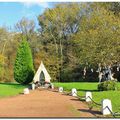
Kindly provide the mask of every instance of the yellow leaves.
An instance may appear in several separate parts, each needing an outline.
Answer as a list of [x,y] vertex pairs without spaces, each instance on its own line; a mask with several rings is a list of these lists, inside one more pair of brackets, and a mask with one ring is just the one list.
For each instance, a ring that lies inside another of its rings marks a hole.
[[99,7],[97,8],[95,7],[96,10],[92,11],[94,12],[91,12],[90,16],[85,16],[82,18],[81,29],[77,35],[73,37],[73,39],[74,43],[78,45],[76,49],[77,49],[77,56],[79,57],[79,61],[83,63],[86,57],[89,63],[97,63],[102,61],[103,60],[106,62],[117,60],[118,62],[120,59],[119,57],[120,53],[118,52],[120,49],[118,46],[120,45],[120,19],[117,18],[113,13],[109,11],[104,8]]
[[67,27],[68,22],[70,24],[74,24],[75,20],[77,19],[79,18],[77,18],[81,8],[80,9],[80,5],[76,3],[70,3],[68,4],[60,4],[56,5],[53,9],[48,9],[44,12],[43,16],[45,17],[44,22],[46,22],[46,26],[48,24],[49,26],[49,23],[54,24],[57,26],[62,27]]
[[95,29],[90,29],[89,32],[89,34],[93,36],[97,36],[98,34],[98,29],[93,30]]
[[1,54],[0,55],[0,63],[1,65],[4,64],[5,57]]
[[4,71],[3,72],[4,68],[3,70],[4,61],[5,57],[4,56],[0,54],[0,79],[1,77],[2,76]]

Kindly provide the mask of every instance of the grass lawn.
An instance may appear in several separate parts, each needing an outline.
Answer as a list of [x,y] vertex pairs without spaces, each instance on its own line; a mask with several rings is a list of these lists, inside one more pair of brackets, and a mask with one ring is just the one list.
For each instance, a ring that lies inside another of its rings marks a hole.
[[[93,100],[98,103],[101,103],[101,100],[104,99],[110,99],[112,103],[113,112],[117,112],[116,111],[120,112],[120,91],[100,91],[102,92],[97,91],[97,87],[98,83],[94,83],[82,82],[76,82],[78,83],[72,82],[74,83],[55,83],[53,84],[57,87],[61,87],[60,86],[64,88],[65,91],[71,91],[72,88],[76,88],[78,92],[78,93],[80,96],[84,96],[86,91],[91,91],[92,93]],[[97,107],[100,111],[100,107],[98,106],[94,106]],[[120,83],[118,83],[118,87],[120,88]]]
[[0,97],[5,97],[14,96],[22,92],[23,92],[23,90],[26,86],[21,85],[16,83],[0,83]]

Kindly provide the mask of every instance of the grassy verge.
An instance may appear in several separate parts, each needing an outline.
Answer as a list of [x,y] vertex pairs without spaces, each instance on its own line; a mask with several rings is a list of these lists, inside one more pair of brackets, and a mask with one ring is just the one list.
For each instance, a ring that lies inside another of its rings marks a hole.
[[[86,91],[90,91],[92,92],[93,100],[98,103],[101,103],[102,99],[110,99],[112,103],[112,107],[114,112],[118,111],[119,113],[120,111],[120,91],[103,91],[99,92],[97,89],[97,87],[98,83],[91,83],[87,82],[89,83],[81,82],[76,83],[72,82],[74,83],[55,83],[53,84],[57,87],[61,87],[60,86],[64,88],[64,90],[69,91],[71,91],[72,88],[76,88],[78,92],[78,93],[80,96],[84,96]],[[94,106],[99,109],[101,108],[98,106]],[[120,83],[118,83],[118,87],[120,88]]]
[[23,93],[23,89],[28,86],[24,86],[16,83],[0,83],[0,97],[5,97],[14,96],[20,94],[22,91]]

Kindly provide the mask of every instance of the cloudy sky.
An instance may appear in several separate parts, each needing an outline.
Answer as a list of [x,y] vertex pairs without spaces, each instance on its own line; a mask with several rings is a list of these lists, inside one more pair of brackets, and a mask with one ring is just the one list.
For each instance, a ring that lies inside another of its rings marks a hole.
[[42,14],[46,7],[47,8],[52,8],[54,5],[54,3],[49,3],[51,2],[47,3],[48,2],[44,3],[36,3],[20,2],[0,2],[0,26],[3,26],[14,27],[14,26],[16,23],[17,22],[23,17],[26,17],[30,19],[33,19],[36,23],[37,25],[37,16],[40,14]]

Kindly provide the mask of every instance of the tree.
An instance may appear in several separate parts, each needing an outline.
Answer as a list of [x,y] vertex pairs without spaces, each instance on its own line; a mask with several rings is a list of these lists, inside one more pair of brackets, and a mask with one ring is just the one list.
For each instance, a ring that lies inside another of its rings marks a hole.
[[0,55],[0,80],[4,81],[3,80],[4,68],[4,61],[5,57],[1,54]]
[[17,31],[22,33],[22,35],[26,36],[27,40],[30,41],[31,41],[31,38],[34,34],[35,24],[33,20],[29,20],[29,19],[23,17],[19,22],[18,20],[18,22],[15,26],[15,27]]
[[31,51],[29,47],[29,45],[25,38],[23,38],[22,42],[21,42],[19,47],[17,53],[16,59],[14,67],[14,77],[16,81],[22,84],[27,84],[31,82],[32,82],[34,74],[34,70],[32,56]]
[[89,17],[85,17],[81,23],[81,30],[78,34],[74,36],[73,40],[77,47],[75,47],[76,49],[76,53],[80,63],[82,64],[86,64],[84,63],[87,62],[91,64],[104,63],[108,64],[112,63],[113,64],[116,60],[119,61],[119,48],[120,40],[119,34],[120,30],[119,23],[120,25],[120,20],[117,16],[116,18],[113,13],[109,11],[108,12],[105,8],[97,7],[97,9],[94,9],[94,10],[90,15]]
[[62,73],[61,72],[69,63],[72,55],[70,54],[72,53],[69,46],[69,40],[72,34],[73,34],[77,33],[79,29],[82,12],[82,8],[83,8],[82,4],[78,3],[68,3],[64,4],[59,4],[54,7],[55,8],[50,9],[46,9],[44,13],[38,17],[39,24],[40,26],[40,30],[43,40],[44,45],[46,49],[46,52],[49,52],[50,48],[51,47],[53,51],[52,54],[54,54],[54,57],[57,57],[59,61],[57,63],[59,67],[60,73],[59,77],[60,77]]
[[[120,30],[120,20],[113,12],[109,10],[104,7],[101,7],[95,3],[92,3],[95,5],[90,7],[92,7],[92,10],[89,16],[84,16],[81,21],[81,29],[77,34],[72,36],[71,41],[71,42],[73,45],[73,52],[74,52],[80,67],[84,70],[84,67],[88,68],[87,69],[87,76],[86,80],[88,80],[92,81],[97,80],[98,76],[96,76],[96,79],[92,73],[93,78],[91,77],[91,80],[90,77],[91,71],[90,69],[93,68],[95,72],[96,71],[98,67],[98,64],[101,63],[101,66],[105,66],[109,65],[113,66],[117,61],[119,64],[120,58],[119,59],[120,53],[120,46],[119,48],[120,42],[120,38],[119,34]],[[95,75],[97,74],[96,72]]]

